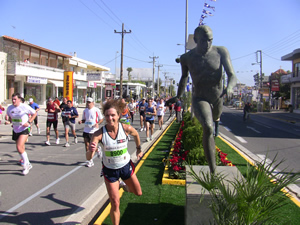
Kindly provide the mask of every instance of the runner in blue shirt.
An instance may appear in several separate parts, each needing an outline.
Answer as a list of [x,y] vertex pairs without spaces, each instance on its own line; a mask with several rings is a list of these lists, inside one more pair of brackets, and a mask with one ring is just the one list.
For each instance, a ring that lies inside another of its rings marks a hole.
[[[151,140],[153,140],[154,121],[154,117],[156,116],[156,107],[155,107],[152,105],[153,101],[153,99],[149,99],[148,101],[148,105],[145,112],[146,120],[145,118],[146,124],[146,134],[147,138],[146,141],[149,142]],[[151,133],[150,139],[149,136],[149,129]]]
[[142,130],[146,131],[145,116],[145,111],[148,106],[148,103],[145,102],[146,98],[143,98],[141,102],[139,104],[140,121],[140,125],[141,127],[140,131],[144,131]]
[[78,118],[78,112],[76,108],[72,106],[74,105],[73,104],[71,100],[68,100],[67,102],[67,106],[63,112],[62,113],[62,117],[64,118],[63,122],[64,120],[65,133],[66,143],[64,146],[64,147],[68,147],[70,146],[69,141],[69,131],[70,127],[72,129],[72,133],[74,137],[74,142],[77,143],[78,143],[78,141],[75,130],[75,118]]
[[[30,98],[29,101],[29,106],[35,110],[37,113],[40,109],[40,108],[38,104],[33,101],[33,98]],[[40,134],[40,129],[38,123],[38,113],[34,120],[34,123],[37,129],[37,133]],[[32,136],[32,127],[31,125],[31,129],[29,135],[30,136]]]

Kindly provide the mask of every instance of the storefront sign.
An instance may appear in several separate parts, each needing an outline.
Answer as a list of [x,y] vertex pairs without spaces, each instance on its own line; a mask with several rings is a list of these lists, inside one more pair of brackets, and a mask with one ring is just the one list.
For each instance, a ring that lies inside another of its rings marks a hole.
[[63,96],[65,97],[69,100],[73,101],[73,72],[71,71],[65,71],[64,74],[64,79]]
[[115,79],[107,79],[106,77],[105,82],[106,83],[114,83],[115,85],[116,81]]
[[88,86],[88,82],[86,81],[76,81],[75,84],[76,86],[87,87]]
[[87,81],[101,81],[101,73],[87,73]]
[[271,91],[279,91],[280,89],[280,85],[279,80],[272,80],[271,85]]
[[97,88],[97,83],[95,82],[90,82],[89,80],[88,85],[88,87],[95,88]]
[[42,78],[38,77],[28,76],[27,78],[27,82],[30,83],[43,84],[47,84],[47,78]]

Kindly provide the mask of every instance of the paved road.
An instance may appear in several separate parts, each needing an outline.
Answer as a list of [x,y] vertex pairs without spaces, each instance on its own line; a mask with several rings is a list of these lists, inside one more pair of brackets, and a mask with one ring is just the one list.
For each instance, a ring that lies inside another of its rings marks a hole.
[[[259,113],[251,114],[250,121],[244,122],[243,119],[243,111],[225,107],[221,119],[221,128],[220,126],[221,137],[226,139],[252,160],[261,160],[266,157],[271,160],[276,157],[277,163],[282,160],[284,160],[278,168],[278,172],[283,170],[288,171],[299,172],[300,170],[299,162],[300,158],[300,115],[282,112],[266,113]],[[300,198],[300,187],[294,186],[293,185],[294,191]]]
[[[90,168],[85,167],[85,154],[84,145],[82,137],[83,125],[76,125],[79,138],[78,144],[72,143],[73,137],[70,138],[72,145],[68,148],[63,147],[64,142],[62,122],[58,126],[61,141],[59,145],[55,144],[54,132],[51,130],[51,146],[45,146],[45,126],[46,116],[44,112],[40,112],[39,119],[42,132],[39,136],[33,129],[33,135],[26,144],[26,149],[33,167],[29,174],[25,176],[22,175],[21,168],[18,164],[20,157],[16,150],[14,142],[11,139],[11,126],[0,125],[0,166],[0,189],[1,193],[0,202],[0,224],[18,224],[22,221],[29,224],[57,224],[68,222],[71,224],[80,222],[85,223],[91,219],[107,199],[103,178],[100,178],[101,163],[101,159],[94,158],[95,166]],[[150,147],[153,142],[145,142],[145,132],[139,132],[142,142],[142,147],[143,151]],[[133,139],[129,143],[129,147],[133,160],[135,159],[135,145]],[[163,132],[158,130],[157,121],[154,138],[157,138]],[[135,116],[134,127],[139,128],[138,116]],[[78,108],[79,114],[82,114],[83,108]],[[170,114],[169,113],[165,115],[165,122]],[[165,128],[171,120],[164,124]]]

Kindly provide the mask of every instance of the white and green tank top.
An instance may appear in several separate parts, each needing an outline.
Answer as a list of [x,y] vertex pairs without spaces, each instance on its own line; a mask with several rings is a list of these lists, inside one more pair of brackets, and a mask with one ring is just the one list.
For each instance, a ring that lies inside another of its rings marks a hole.
[[130,155],[128,151],[128,136],[127,136],[121,123],[119,123],[118,133],[115,139],[112,138],[107,131],[106,126],[102,126],[103,132],[101,143],[104,146],[102,147],[103,153],[103,163],[105,167],[112,169],[117,169],[121,168],[127,164],[130,160]]

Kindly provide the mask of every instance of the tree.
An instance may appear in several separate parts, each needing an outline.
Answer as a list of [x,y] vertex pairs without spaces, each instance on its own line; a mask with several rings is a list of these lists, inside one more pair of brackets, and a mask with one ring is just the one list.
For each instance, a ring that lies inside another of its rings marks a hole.
[[[155,81],[154,86],[157,91],[158,96],[160,96],[160,93],[158,93],[158,84],[157,86],[158,82],[158,79],[156,79],[156,83]],[[162,86],[163,88],[162,84],[162,81],[159,77],[159,92],[162,92]]]
[[128,76],[128,82],[132,81],[131,80],[131,76],[130,73],[134,70],[130,67],[127,68]]

